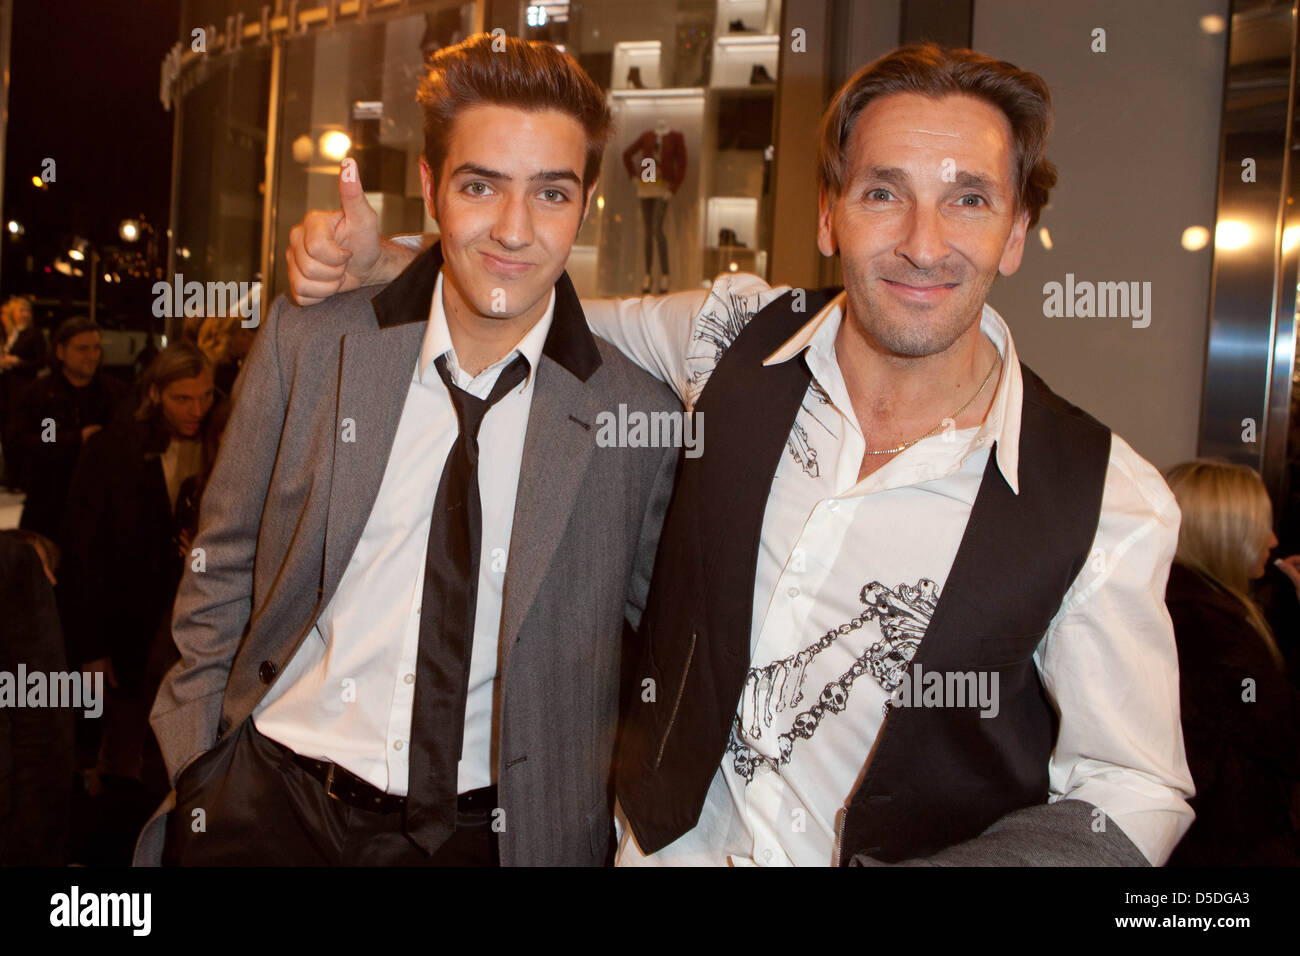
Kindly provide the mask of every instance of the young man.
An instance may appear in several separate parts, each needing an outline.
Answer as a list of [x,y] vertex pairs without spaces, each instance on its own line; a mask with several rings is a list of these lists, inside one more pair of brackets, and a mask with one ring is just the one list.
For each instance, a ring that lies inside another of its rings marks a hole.
[[[630,828],[620,863],[1162,864],[1189,824],[1191,786],[1179,725],[1176,652],[1162,596],[1177,536],[1178,510],[1160,475],[1116,435],[1051,392],[1017,357],[1007,324],[984,300],[996,276],[1013,274],[1056,175],[1044,154],[1052,113],[1042,78],[978,54],[926,45],[898,49],[858,72],[838,93],[824,116],[820,153],[819,249],[842,260],[845,290],[773,289],[754,276],[723,276],[710,291],[585,305],[592,326],[671,386],[710,423],[709,455],[682,462],[640,635],[646,654],[636,674],[659,689],[633,708],[619,759],[619,798]],[[346,270],[324,215],[308,219],[289,253],[301,295],[324,297]]]
[[[176,787],[167,838],[169,860],[177,863],[555,865],[602,864],[613,847],[611,769],[624,619],[638,620],[677,456],[675,448],[597,448],[596,418],[624,406],[651,414],[681,409],[669,392],[589,332],[564,265],[592,194],[611,120],[601,93],[571,58],[546,45],[479,35],[433,56],[419,95],[426,121],[421,181],[428,209],[442,227],[442,238],[383,290],[361,289],[308,312],[280,299],[265,320],[236,385],[233,411],[206,494],[192,561],[179,590],[173,630],[182,658],[161,687],[151,719]],[[163,825],[160,817],[145,828],[136,860],[158,861]]]

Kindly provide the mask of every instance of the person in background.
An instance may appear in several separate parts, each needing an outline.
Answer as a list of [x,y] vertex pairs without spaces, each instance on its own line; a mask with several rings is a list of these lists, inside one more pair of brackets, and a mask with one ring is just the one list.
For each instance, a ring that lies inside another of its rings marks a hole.
[[141,800],[138,818],[122,824],[122,852],[128,856],[135,832],[167,785],[148,727],[148,710],[162,675],[175,659],[168,623],[186,552],[174,515],[184,482],[209,470],[212,458],[206,438],[215,398],[212,365],[198,347],[182,341],[162,351],[144,375],[141,404],[133,415],[122,415],[86,443],[71,482],[62,535],[64,546],[65,624],[73,657],[91,671],[103,671],[108,689],[97,768],[101,778],[142,783],[146,796]]
[[4,339],[0,347],[0,369],[28,381],[34,379],[42,364],[45,354],[45,343],[43,333],[35,327],[31,300],[22,296],[12,296],[0,310],[0,320],[4,328]]
[[[0,865],[61,866],[68,862],[70,797],[74,772],[74,716],[71,710],[59,707],[0,707]],[[58,673],[66,670],[65,651],[53,589],[53,566],[57,564],[57,547],[29,531],[2,531],[0,539],[0,671],[15,673],[21,663],[30,672]]]
[[241,318],[237,316],[211,316],[205,319],[198,332],[197,343],[213,365],[215,385],[219,392],[228,397],[232,394],[233,385],[243,362],[251,347],[254,333],[243,326]]
[[112,420],[118,406],[128,391],[124,385],[101,370],[102,346],[99,326],[86,317],[73,317],[58,325],[51,343],[56,368],[36,380],[16,402],[11,412],[14,441],[20,453],[20,481],[28,496],[19,525],[56,539],[59,533],[69,483],[84,441]]
[[[1196,460],[1176,465],[1166,476],[1182,513],[1177,549],[1168,582],[1166,600],[1173,621],[1181,679],[1181,712],[1185,746],[1197,793],[1191,802],[1197,818],[1170,858],[1169,866],[1300,865],[1300,846],[1291,816],[1291,791],[1300,776],[1300,695],[1285,677],[1282,655],[1261,610],[1249,594],[1250,582],[1263,576],[1270,551],[1276,545],[1270,500],[1260,476],[1249,467],[1208,460]],[[1276,563],[1300,588],[1299,557]]]
[[0,480],[0,484],[12,486],[17,484],[18,466],[16,449],[9,433],[9,411],[13,403],[37,375],[45,357],[46,348],[43,333],[34,326],[31,303],[26,297],[12,296],[0,310],[0,323],[3,327],[0,343]]

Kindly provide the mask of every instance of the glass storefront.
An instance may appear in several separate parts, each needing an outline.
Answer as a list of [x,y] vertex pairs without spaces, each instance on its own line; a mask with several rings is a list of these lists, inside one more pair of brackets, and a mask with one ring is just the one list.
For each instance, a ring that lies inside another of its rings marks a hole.
[[577,59],[608,95],[617,130],[605,154],[595,206],[573,247],[568,270],[581,294],[617,295],[685,288],[729,270],[767,275],[771,228],[772,133],[779,44],[780,0],[684,0],[653,4],[611,0],[584,4],[518,2],[518,36],[554,41]]
[[[420,110],[414,99],[427,54],[498,24],[511,35],[554,42],[576,58],[607,94],[617,127],[604,159],[596,199],[571,253],[568,270],[581,295],[615,295],[689,287],[730,269],[767,275],[772,226],[773,114],[778,75],[780,0],[686,0],[655,4],[609,0],[573,3],[373,2],[366,16],[328,25],[303,8],[297,33],[272,17],[265,22],[273,40],[262,43],[252,16],[227,24],[226,34],[244,32],[237,44],[228,39],[188,79],[175,107],[182,111],[174,226],[175,270],[199,280],[261,279],[269,285],[266,303],[287,289],[283,254],[291,227],[310,209],[336,208],[339,160],[353,156],[384,233],[437,232],[420,198],[418,162],[423,146]],[[201,14],[216,18],[213,2],[207,2]]]

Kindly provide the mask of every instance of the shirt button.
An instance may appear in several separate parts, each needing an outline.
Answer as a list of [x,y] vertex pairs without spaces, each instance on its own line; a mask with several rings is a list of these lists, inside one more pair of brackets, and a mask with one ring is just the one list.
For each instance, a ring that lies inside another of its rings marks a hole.
[[417,616],[421,614],[422,610],[422,606],[417,606],[416,610],[415,608],[415,613]]
[[415,679],[415,674],[409,673],[404,676],[404,682],[409,685],[413,683]]
[[762,853],[762,857],[765,863],[770,863],[773,857],[773,851],[770,849],[765,849]]
[[800,592],[798,586],[791,586],[787,591],[788,596],[791,598],[796,598]]
[[833,511],[837,510],[839,503],[838,499],[832,499],[828,501],[827,506],[828,510]]
[[394,742],[393,746],[395,751],[401,751],[403,748],[403,741],[399,739]]

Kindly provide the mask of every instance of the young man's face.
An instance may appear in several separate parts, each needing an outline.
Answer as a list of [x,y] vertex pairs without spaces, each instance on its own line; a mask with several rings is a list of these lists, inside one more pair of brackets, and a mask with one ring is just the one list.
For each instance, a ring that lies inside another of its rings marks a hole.
[[94,375],[98,368],[102,357],[101,334],[97,331],[87,331],[73,336],[56,348],[56,357],[69,375],[79,378],[88,378]]
[[445,265],[444,294],[449,303],[490,319],[537,318],[545,311],[550,291],[564,267],[584,215],[584,202],[596,184],[591,183],[584,198],[581,182],[587,142],[582,125],[568,114],[555,110],[531,111],[495,105],[479,105],[461,112],[454,122],[442,171],[435,178],[422,158],[419,168],[428,211],[438,219]]
[[214,386],[212,373],[205,368],[198,376],[174,381],[162,389],[152,388],[151,398],[160,404],[166,424],[172,433],[180,437],[192,437],[197,435],[203,420],[211,408],[214,400]]
[[1014,142],[1009,122],[998,108],[971,96],[951,95],[937,100],[906,92],[875,99],[858,114],[847,144],[843,190],[837,198],[821,197],[818,242],[824,255],[839,249],[852,318],[882,349],[901,356],[926,356],[944,351],[979,320],[985,297],[997,274],[1011,275],[1020,264],[1029,214],[1015,211]]

